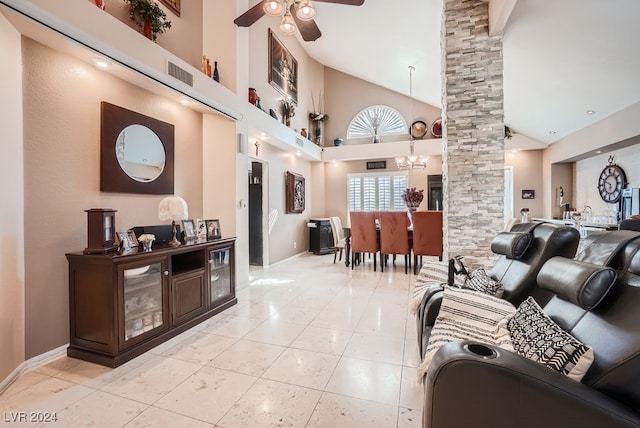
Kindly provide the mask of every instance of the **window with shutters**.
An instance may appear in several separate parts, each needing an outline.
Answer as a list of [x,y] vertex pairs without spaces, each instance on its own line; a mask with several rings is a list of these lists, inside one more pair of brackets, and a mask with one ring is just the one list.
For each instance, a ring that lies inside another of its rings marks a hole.
[[348,211],[405,211],[407,208],[402,198],[403,193],[407,187],[408,180],[408,176],[406,172],[396,172],[392,173],[358,174],[349,174],[347,182],[348,204]]

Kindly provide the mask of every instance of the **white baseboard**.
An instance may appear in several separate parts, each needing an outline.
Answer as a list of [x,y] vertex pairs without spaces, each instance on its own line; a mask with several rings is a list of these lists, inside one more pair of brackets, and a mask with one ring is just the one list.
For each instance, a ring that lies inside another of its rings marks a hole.
[[10,373],[9,376],[0,382],[0,394],[4,393],[7,388],[25,372],[35,367],[42,365],[60,357],[66,355],[68,344],[67,344],[31,358],[23,362]]
[[274,263],[264,267],[265,269],[269,269],[291,260],[302,256],[308,253],[306,250],[287,258]]

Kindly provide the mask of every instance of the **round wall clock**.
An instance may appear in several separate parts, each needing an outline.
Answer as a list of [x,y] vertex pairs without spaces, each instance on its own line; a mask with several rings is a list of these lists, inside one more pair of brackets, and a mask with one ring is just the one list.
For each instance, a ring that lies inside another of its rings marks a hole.
[[613,159],[609,158],[609,165],[604,168],[601,173],[598,180],[598,191],[603,201],[607,203],[615,203],[619,201],[621,197],[622,191],[626,184],[626,177],[622,168],[616,164],[613,163]]

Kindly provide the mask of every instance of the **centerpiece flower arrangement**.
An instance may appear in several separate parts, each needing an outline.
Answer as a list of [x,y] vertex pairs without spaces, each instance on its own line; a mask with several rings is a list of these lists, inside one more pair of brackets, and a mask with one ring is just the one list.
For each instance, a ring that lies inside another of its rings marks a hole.
[[424,197],[424,189],[417,190],[416,186],[411,188],[408,188],[404,191],[402,196],[407,206],[411,210],[416,210],[422,201]]

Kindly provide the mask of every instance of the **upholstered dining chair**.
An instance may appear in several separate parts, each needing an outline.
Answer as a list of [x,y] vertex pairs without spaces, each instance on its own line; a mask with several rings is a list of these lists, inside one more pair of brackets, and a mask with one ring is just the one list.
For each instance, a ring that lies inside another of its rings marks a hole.
[[384,271],[384,265],[386,261],[386,256],[391,255],[404,255],[405,259],[405,274],[408,273],[408,266],[410,266],[410,255],[411,247],[409,241],[409,236],[408,229],[410,222],[406,211],[384,211],[379,213],[380,223],[380,236],[381,258],[381,270]]
[[329,218],[332,229],[332,233],[334,238],[334,259],[333,263],[336,264],[336,257],[339,251],[339,260],[342,260],[342,255],[346,245],[346,241],[342,224],[340,217],[334,216]]
[[374,271],[376,271],[376,255],[380,250],[380,246],[378,240],[374,212],[350,212],[351,236],[350,240],[351,244],[351,266],[353,270],[358,253],[368,253],[373,254]]
[[[414,265],[414,275],[422,264],[422,256],[437,256],[442,262],[443,250],[443,226],[442,211],[417,211],[413,213],[413,243]],[[420,257],[420,265],[418,262],[418,257]]]

